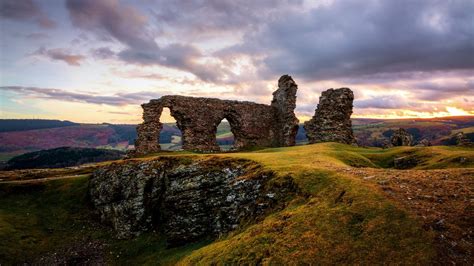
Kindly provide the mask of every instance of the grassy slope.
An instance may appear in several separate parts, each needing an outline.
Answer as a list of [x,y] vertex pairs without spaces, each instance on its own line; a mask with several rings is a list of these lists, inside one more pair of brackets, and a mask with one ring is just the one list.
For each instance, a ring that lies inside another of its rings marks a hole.
[[[308,199],[297,199],[284,210],[267,217],[264,221],[194,252],[183,260],[182,264],[195,263],[248,263],[256,261],[272,263],[344,263],[358,262],[363,264],[380,262],[391,263],[427,263],[434,254],[430,244],[432,236],[426,234],[415,220],[410,218],[406,213],[383,197],[380,192],[358,180],[339,174],[337,170],[347,166],[346,162],[353,165],[377,167],[375,163],[366,158],[363,154],[373,155],[379,153],[382,158],[393,151],[382,151],[378,149],[365,149],[336,144],[321,144],[315,145],[263,150],[259,152],[230,154],[225,156],[241,157],[254,160],[283,175],[292,174],[301,189],[309,195]],[[474,153],[467,151],[472,158]],[[452,151],[456,153],[465,151]]]
[[[133,240],[114,240],[108,230],[92,222],[90,207],[87,203],[87,176],[74,179],[52,181],[37,186],[0,185],[0,262],[22,262],[21,257],[32,258],[46,251],[57,249],[86,236],[108,243],[107,251],[108,261],[119,260],[123,263],[168,264],[178,262],[182,264],[239,263],[271,262],[276,263],[351,263],[427,263],[435,257],[431,236],[422,229],[419,223],[398,206],[386,199],[378,189],[340,172],[349,165],[375,167],[385,166],[392,157],[409,152],[423,155],[427,163],[419,168],[440,168],[461,166],[452,158],[467,157],[469,163],[463,167],[474,167],[474,153],[472,149],[452,147],[398,148],[385,150],[360,148],[332,143],[270,149],[253,152],[220,154],[216,155],[254,160],[283,176],[288,174],[292,175],[304,194],[292,200],[286,208],[269,216],[262,221],[250,226],[246,226],[231,234],[211,243],[202,242],[175,249],[165,249],[164,240],[155,234],[147,233]],[[162,156],[186,156],[191,153],[164,153]]]
[[15,185],[0,184],[0,264],[8,265],[29,262],[51,251],[57,252],[67,248],[71,245],[91,240],[99,240],[107,245],[106,259],[110,262],[120,259],[121,262],[133,261],[135,263],[141,263],[159,261],[164,263],[176,261],[192,250],[204,246],[205,242],[192,244],[187,246],[171,249],[165,249],[165,239],[155,234],[149,233],[132,240],[116,240],[109,229],[96,223],[87,199],[88,176],[83,176],[74,179],[56,180],[43,183]]

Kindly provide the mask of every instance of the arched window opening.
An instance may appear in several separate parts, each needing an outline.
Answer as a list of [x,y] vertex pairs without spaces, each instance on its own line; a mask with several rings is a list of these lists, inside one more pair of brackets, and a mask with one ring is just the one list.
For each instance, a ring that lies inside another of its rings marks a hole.
[[306,135],[306,132],[303,126],[303,124],[299,124],[299,126],[296,137],[296,145],[303,145],[308,144],[308,139]]
[[180,150],[182,147],[182,133],[177,126],[176,121],[171,115],[169,108],[163,108],[162,115],[161,113],[160,121],[163,125],[160,134],[160,138],[159,143],[162,150],[166,150],[171,151]]
[[220,123],[217,128],[216,133],[216,139],[219,146],[222,151],[229,151],[233,149],[234,147],[234,139],[235,141],[234,135],[231,130],[231,127],[229,122],[224,118]]

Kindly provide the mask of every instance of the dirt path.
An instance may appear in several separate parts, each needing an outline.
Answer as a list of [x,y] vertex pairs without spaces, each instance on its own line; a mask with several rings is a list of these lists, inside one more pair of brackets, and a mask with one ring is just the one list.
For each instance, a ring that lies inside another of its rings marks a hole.
[[373,169],[369,168],[345,168],[343,172],[369,182],[378,187],[390,198],[415,215],[423,222],[424,229],[433,233],[435,237],[436,246],[441,264],[451,264],[472,265],[474,259],[474,169],[414,170]]

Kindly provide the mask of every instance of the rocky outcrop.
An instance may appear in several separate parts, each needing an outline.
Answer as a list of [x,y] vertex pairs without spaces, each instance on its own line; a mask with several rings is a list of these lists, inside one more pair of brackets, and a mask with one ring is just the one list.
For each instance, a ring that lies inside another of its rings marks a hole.
[[323,92],[319,100],[319,103],[312,119],[304,123],[305,128],[309,143],[328,142],[338,142],[348,144],[355,144],[356,142],[354,136],[353,137],[352,125],[350,117],[352,113],[354,96],[352,91],[348,88],[342,88],[338,89],[330,89]]
[[274,173],[263,170],[253,162],[242,160],[217,158],[199,159],[172,158],[168,157],[145,161],[128,161],[111,165],[95,172],[90,182],[90,197],[102,221],[113,226],[119,238],[127,238],[151,229],[161,231],[166,235],[170,245],[178,245],[208,237],[215,237],[237,228],[244,221],[252,220],[270,210],[279,206],[283,206],[287,197],[296,192],[297,188],[290,177],[269,181]]
[[432,146],[432,144],[429,140],[425,138],[418,142],[416,146],[423,147],[427,147]]
[[394,168],[397,169],[408,169],[416,167],[419,163],[419,160],[417,156],[415,155],[405,155],[407,156],[398,157],[394,159]]
[[456,145],[461,146],[471,146],[473,145],[470,140],[471,139],[467,138],[463,132],[460,132],[455,135],[456,139]]
[[413,136],[406,131],[405,129],[401,128],[400,127],[397,131],[396,129],[390,139],[390,143],[394,146],[412,146],[413,144]]
[[172,116],[176,119],[178,127],[182,133],[183,149],[208,152],[220,150],[215,137],[217,127],[223,119],[228,119],[234,138],[234,148],[239,149],[257,146],[266,147],[290,146],[295,144],[295,138],[299,122],[294,113],[296,98],[297,85],[289,75],[280,77],[278,90],[274,94],[274,98],[271,105],[207,98],[200,98],[180,96],[164,96],[159,99],[152,100],[148,103],[143,105],[143,123],[137,127],[138,136],[135,144],[136,154],[143,154],[156,152],[160,150],[159,141],[159,136],[162,126],[160,119],[163,108],[168,106]]

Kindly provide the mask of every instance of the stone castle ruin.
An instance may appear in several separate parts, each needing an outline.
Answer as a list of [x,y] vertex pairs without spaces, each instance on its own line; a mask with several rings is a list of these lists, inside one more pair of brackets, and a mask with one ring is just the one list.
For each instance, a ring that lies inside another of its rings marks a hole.
[[341,88],[339,89],[330,89],[323,92],[319,100],[319,103],[312,119],[304,123],[305,128],[309,143],[328,142],[333,141],[348,144],[352,144],[356,143],[352,129],[352,123],[350,117],[352,113],[354,96],[352,91],[348,88]]
[[[297,85],[289,75],[283,75],[278,81],[278,88],[273,94],[273,99],[270,105],[247,102],[171,95],[152,100],[148,103],[142,105],[143,111],[143,123],[137,127],[138,136],[135,145],[135,154],[146,154],[160,151],[159,138],[163,125],[159,120],[164,107],[170,108],[171,116],[175,118],[178,127],[182,133],[183,150],[211,152],[220,150],[215,137],[217,127],[224,118],[229,122],[234,138],[234,148],[239,150],[254,147],[275,147],[294,146],[299,125],[299,121],[295,115]],[[355,143],[352,132],[350,117],[352,110],[353,92],[346,88],[335,90],[331,89],[323,93],[315,115],[310,122],[305,123],[307,135],[311,143],[327,141],[335,141],[345,143]]]

